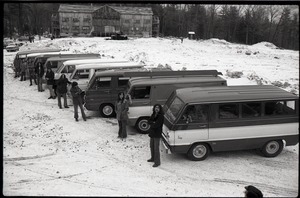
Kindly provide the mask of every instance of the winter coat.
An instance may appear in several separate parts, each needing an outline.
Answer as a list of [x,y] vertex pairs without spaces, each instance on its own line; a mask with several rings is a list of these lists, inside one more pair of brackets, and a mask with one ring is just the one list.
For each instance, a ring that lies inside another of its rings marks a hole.
[[150,125],[150,130],[149,137],[154,138],[161,138],[163,124],[164,122],[164,115],[160,113],[155,117],[155,113],[153,113],[149,119],[148,122]]
[[117,116],[117,120],[127,120],[128,118],[129,102],[126,100],[123,101],[125,102],[118,101],[120,102],[116,102],[115,107],[115,111]]
[[22,62],[20,67],[21,71],[21,73],[25,73],[27,68],[27,66],[25,62]]
[[35,67],[35,73],[38,75],[36,76],[42,78],[44,75],[44,68],[42,64],[41,63],[37,63]]
[[13,63],[14,65],[15,70],[19,71],[20,69],[21,60],[19,58],[15,58]]
[[57,85],[57,91],[61,94],[67,93],[68,89],[67,91],[67,84],[71,84],[67,78],[62,78],[58,79],[56,83]]
[[54,83],[54,73],[51,69],[50,71],[47,70],[45,77],[47,80],[47,85],[53,85]]
[[72,95],[74,105],[75,104],[79,104],[81,103],[82,105],[83,101],[83,96],[84,92],[77,86],[73,87],[70,89],[71,96]]

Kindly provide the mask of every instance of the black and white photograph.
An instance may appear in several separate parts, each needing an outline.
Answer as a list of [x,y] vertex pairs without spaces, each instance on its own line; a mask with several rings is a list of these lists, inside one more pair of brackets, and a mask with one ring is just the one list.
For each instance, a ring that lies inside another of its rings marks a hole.
[[3,142],[2,195],[7,196],[39,196],[132,197],[246,197],[251,198],[274,197],[299,197],[299,7],[296,1],[264,2],[251,1],[213,2],[205,1],[179,2],[73,1],[68,2],[16,1],[2,2],[3,72]]

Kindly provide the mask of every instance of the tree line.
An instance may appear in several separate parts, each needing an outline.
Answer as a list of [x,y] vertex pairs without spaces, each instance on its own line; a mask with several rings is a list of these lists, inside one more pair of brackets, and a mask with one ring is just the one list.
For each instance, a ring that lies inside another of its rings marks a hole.
[[[190,4],[117,4],[121,6],[151,6],[154,14],[159,17],[160,23],[160,36],[189,37],[188,32],[192,31],[195,32],[194,39],[207,39],[214,38],[225,39],[225,41],[246,44],[253,44],[264,41],[270,42],[281,48],[299,50],[299,11],[297,6],[287,5],[226,5]],[[17,32],[20,36],[25,33],[40,34],[51,29],[51,14],[58,11],[59,3],[6,3],[4,6],[4,36],[11,35]]]

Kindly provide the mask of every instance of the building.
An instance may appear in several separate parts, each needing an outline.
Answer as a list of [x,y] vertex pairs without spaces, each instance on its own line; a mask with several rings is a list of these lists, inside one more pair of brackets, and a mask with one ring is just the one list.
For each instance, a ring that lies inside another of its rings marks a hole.
[[159,25],[159,21],[158,17],[154,16],[151,8],[145,7],[123,7],[106,5],[102,6],[96,6],[92,4],[88,5],[79,5],[61,4],[57,13],[53,13],[52,18],[52,28],[51,33],[57,36],[63,37],[72,36],[109,36],[113,33],[120,32],[131,37],[145,37],[158,36]]
[[98,9],[93,12],[93,20],[94,34],[98,36],[105,36],[110,34],[114,32],[121,32],[129,36],[140,37],[152,37],[152,19],[153,13],[151,8],[141,7],[119,7],[106,5]]
[[89,36],[92,30],[92,14],[95,8],[96,9],[98,8],[91,5],[78,5],[60,4],[59,11],[58,9],[59,30],[59,34],[61,37],[72,36]]

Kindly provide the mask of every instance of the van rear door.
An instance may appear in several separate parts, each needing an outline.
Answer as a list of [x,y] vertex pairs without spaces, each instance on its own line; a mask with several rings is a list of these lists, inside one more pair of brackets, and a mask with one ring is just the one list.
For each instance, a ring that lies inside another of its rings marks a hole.
[[194,104],[196,105],[188,105],[185,109],[177,122],[174,132],[175,130],[175,143],[177,146],[182,145],[190,145],[196,142],[200,142],[203,141],[208,140],[209,136],[208,112],[209,106],[207,105]]

